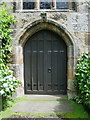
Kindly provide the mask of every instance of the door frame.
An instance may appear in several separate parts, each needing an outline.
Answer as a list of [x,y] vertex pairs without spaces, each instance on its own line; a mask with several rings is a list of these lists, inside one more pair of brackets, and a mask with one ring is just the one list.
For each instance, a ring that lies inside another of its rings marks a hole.
[[25,43],[32,35],[41,30],[46,29],[50,30],[56,33],[61,37],[62,37],[65,42],[67,46],[67,95],[69,96],[73,96],[74,93],[75,95],[75,91],[73,83],[75,75],[74,74],[77,57],[79,53],[79,50],[77,46],[76,45],[73,35],[71,35],[71,34],[64,26],[60,24],[55,21],[48,19],[42,20],[44,19],[41,19],[37,20],[32,23],[30,23],[24,27],[22,31],[21,30],[19,34],[16,38],[16,41],[18,41],[18,48],[21,54],[21,59],[20,59],[22,63],[21,67],[19,68],[23,70],[21,71],[22,77],[18,79],[21,79],[22,85],[22,89],[24,92],[24,67],[23,52],[23,48],[25,44]]

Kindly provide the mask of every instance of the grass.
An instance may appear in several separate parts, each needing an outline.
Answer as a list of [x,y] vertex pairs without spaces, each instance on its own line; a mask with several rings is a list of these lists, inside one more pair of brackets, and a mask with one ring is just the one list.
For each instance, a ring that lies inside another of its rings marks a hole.
[[[88,120],[90,120],[90,116],[88,114],[85,110],[83,106],[81,104],[77,104],[77,103],[71,100],[68,101],[72,104],[73,107],[75,112],[71,113],[66,113],[64,114],[63,112],[63,115],[65,118],[79,118],[77,119],[82,118],[88,118]],[[69,119],[71,120],[73,119]]]
[[82,105],[78,104],[71,100],[68,101],[72,104],[72,105],[74,109],[75,112],[71,113],[17,113],[12,111],[12,109],[15,105],[17,103],[21,101],[64,101],[62,100],[43,100],[39,99],[41,100],[37,99],[38,100],[34,99],[36,100],[31,100],[29,99],[25,96],[24,96],[20,98],[16,98],[8,99],[7,104],[8,104],[3,111],[0,112],[0,120],[3,118],[7,118],[11,116],[12,115],[27,115],[32,116],[36,118],[42,118],[48,116],[56,116],[64,118],[70,118],[70,120],[72,120],[72,118],[77,118],[77,119],[81,118],[85,119],[83,118],[88,118],[88,120],[90,119],[90,117],[86,111],[84,109]]
[[26,101],[27,100],[25,96],[24,96],[20,98],[11,98],[7,99],[7,103],[5,103],[4,108],[4,110],[0,112],[0,120],[3,118],[7,118],[13,114],[12,108],[13,108],[15,104],[21,101]]

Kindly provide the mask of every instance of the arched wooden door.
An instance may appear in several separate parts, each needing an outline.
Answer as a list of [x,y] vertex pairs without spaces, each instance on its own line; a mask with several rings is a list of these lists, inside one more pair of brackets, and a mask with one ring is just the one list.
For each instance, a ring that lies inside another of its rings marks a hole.
[[31,37],[27,41],[24,47],[24,76],[25,94],[32,94],[30,93],[37,94],[66,94],[67,84],[67,76],[66,78],[67,72],[67,47],[63,39],[55,33],[51,31],[47,30],[42,30],[36,33]]

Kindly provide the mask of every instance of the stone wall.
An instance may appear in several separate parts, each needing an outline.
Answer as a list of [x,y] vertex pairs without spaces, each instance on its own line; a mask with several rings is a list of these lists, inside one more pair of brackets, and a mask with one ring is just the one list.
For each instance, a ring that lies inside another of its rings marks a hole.
[[[88,36],[89,32],[90,32],[88,27],[89,25],[89,20],[88,22],[90,15],[89,16],[88,2],[86,1],[83,2],[77,2],[76,5],[77,10],[58,11],[52,10],[51,11],[39,10],[24,11],[16,10],[15,13],[11,13],[13,14],[17,17],[16,18],[17,21],[15,25],[11,26],[12,30],[13,30],[12,35],[14,41],[13,42],[13,58],[12,65],[14,69],[15,73],[15,74],[18,80],[22,81],[22,87],[17,90],[17,96],[23,95],[24,93],[24,70],[23,65],[24,67],[23,58],[23,46],[24,44],[22,42],[24,38],[25,41],[24,37],[28,38],[29,34],[27,31],[32,28],[32,24],[37,24],[38,21],[40,21],[48,23],[48,21],[51,21],[57,24],[58,25],[62,26],[62,27],[65,31],[61,34],[63,35],[66,30],[69,36],[70,36],[72,40],[70,41],[73,43],[73,46],[68,45],[68,69],[67,67],[68,72],[67,89],[69,97],[73,97],[72,96],[75,92],[75,90],[73,86],[74,74],[77,60],[83,52],[90,52],[89,49],[90,46]],[[45,19],[42,18],[42,14],[44,13],[46,14]],[[47,29],[50,29],[51,26],[48,26]],[[34,32],[35,29],[31,31]],[[58,32],[58,29],[55,31]],[[42,26],[37,25],[40,27]],[[52,28],[55,29],[57,28]],[[66,35],[65,37],[67,37]],[[70,43],[66,43],[68,44]]]

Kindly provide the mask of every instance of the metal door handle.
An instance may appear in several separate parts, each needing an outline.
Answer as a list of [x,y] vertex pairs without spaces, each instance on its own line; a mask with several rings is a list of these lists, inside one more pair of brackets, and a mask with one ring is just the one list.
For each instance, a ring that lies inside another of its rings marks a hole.
[[49,73],[53,71],[52,70],[51,68],[48,68],[48,71]]

